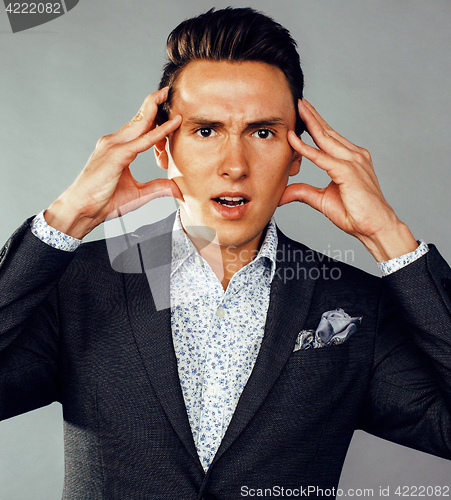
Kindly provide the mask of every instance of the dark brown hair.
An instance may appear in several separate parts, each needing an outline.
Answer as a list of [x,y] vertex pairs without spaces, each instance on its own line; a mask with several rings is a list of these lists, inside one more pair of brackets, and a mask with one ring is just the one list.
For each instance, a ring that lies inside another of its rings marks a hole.
[[302,99],[304,80],[296,45],[288,30],[269,17],[250,8],[228,8],[220,10],[212,9],[205,13],[182,22],[170,34],[167,41],[167,54],[169,61],[164,68],[159,88],[170,86],[168,100],[158,108],[157,121],[160,125],[167,120],[171,102],[172,88],[179,74],[188,63],[195,60],[233,61],[237,62],[248,61],[263,62],[277,67],[284,73],[293,97],[297,117],[295,131],[299,136],[306,128],[297,113],[297,100]]

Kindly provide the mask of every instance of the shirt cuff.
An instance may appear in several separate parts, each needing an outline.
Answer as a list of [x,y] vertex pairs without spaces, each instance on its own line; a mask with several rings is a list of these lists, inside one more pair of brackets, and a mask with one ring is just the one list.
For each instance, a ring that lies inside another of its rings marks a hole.
[[429,251],[427,244],[422,240],[420,240],[417,249],[409,253],[399,257],[386,261],[378,263],[377,264],[382,274],[382,276],[386,276],[393,273],[398,270],[408,265],[418,259]]
[[32,233],[42,241],[52,247],[63,251],[72,252],[78,248],[82,241],[59,231],[48,225],[44,217],[45,210],[37,215],[32,222],[31,227]]

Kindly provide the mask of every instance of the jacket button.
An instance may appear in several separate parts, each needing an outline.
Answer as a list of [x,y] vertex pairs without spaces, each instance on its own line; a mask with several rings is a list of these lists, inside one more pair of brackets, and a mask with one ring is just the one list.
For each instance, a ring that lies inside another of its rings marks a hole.
[[215,495],[211,494],[207,494],[205,495],[204,495],[202,500],[216,500],[216,499]]

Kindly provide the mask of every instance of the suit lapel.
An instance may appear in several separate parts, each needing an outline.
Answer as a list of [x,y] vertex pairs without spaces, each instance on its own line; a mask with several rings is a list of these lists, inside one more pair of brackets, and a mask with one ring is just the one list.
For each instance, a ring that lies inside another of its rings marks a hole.
[[[296,276],[292,262],[281,261],[277,263],[277,270],[271,286],[270,299],[264,335],[258,356],[253,370],[244,389],[232,419],[222,441],[221,445],[213,461],[212,466],[238,437],[261,406],[283,369],[291,354],[298,334],[303,328],[310,307],[315,281],[309,278],[309,270],[317,266],[313,263],[303,262],[306,272],[307,279],[287,279]],[[278,248],[290,248],[288,239],[279,231],[278,235],[279,239]]]
[[[139,257],[146,272],[138,274],[124,274],[125,287],[129,316],[135,339],[152,386],[162,407],[175,431],[189,453],[202,469],[194,443],[179,380],[177,364],[172,338],[171,317],[169,306],[169,287],[171,248],[171,236],[173,217],[163,223],[151,226],[152,230],[139,235]],[[129,257],[136,260],[138,254],[135,250]]]

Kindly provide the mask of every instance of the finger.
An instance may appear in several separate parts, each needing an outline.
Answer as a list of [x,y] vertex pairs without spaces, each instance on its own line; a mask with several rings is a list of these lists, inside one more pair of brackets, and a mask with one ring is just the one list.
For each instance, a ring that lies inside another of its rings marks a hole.
[[371,155],[367,150],[354,144],[342,136],[329,126],[310,103],[304,99],[298,105],[299,113],[303,118],[306,123],[308,131],[317,146],[326,151],[335,157],[348,160],[352,158],[352,154],[362,155],[367,161],[371,163]]
[[169,179],[156,179],[145,183],[137,183],[139,196],[135,198],[127,203],[122,205],[107,216],[105,220],[107,221],[126,214],[141,207],[155,199],[165,197],[170,197],[177,198],[184,202],[183,194],[173,180]]
[[312,162],[320,168],[326,171],[330,176],[332,170],[338,167],[342,167],[347,164],[328,154],[321,149],[317,149],[303,142],[294,132],[290,130],[287,136],[290,145],[304,157]]
[[350,162],[333,158],[324,152],[306,144],[300,139],[296,135],[293,131],[289,131],[288,136],[289,142],[295,150],[327,173],[335,184],[353,186],[353,190],[358,188],[368,190],[374,193],[380,193],[380,188],[378,180],[371,163],[362,155],[358,153],[354,153],[355,157],[354,162]]
[[171,197],[176,198],[182,201],[185,201],[182,193],[178,185],[171,179],[156,179],[146,183],[140,184],[139,189],[140,195],[144,198],[150,196],[150,199],[154,199],[158,197]]
[[354,151],[360,151],[361,148],[348,140],[337,132],[326,122],[312,105],[305,99],[302,100],[303,105],[307,108],[328,133],[340,142],[345,146]]
[[182,122],[181,114],[176,116],[154,129],[130,141],[121,145],[134,155],[141,153],[149,149],[179,127]]
[[324,122],[324,120],[319,120],[311,110],[300,100],[298,104],[299,114],[301,118],[304,122],[310,135],[315,143],[320,149],[337,158],[346,160],[350,160],[353,154],[358,148],[347,141],[350,147],[346,144],[344,144],[343,138]]
[[319,188],[303,183],[295,183],[287,186],[279,202],[279,206],[295,201],[298,201],[304,203],[321,212],[321,208],[324,190],[323,188]]
[[351,142],[337,132],[331,127],[325,121],[319,114],[313,106],[307,101],[303,99],[304,104],[312,113],[315,117],[322,125],[328,133],[340,142],[346,147],[351,150],[361,155],[366,158],[366,160],[372,164],[372,160],[371,155],[369,151]]
[[306,107],[321,125],[327,130],[335,133],[336,137],[340,137],[342,139],[346,141],[346,139],[341,136],[326,122],[314,107],[312,104],[310,104],[305,98],[301,100],[300,104]]
[[166,101],[168,94],[168,86],[147,96],[137,114],[124,126],[112,135],[115,143],[123,143],[134,139],[155,128],[155,120],[159,105]]

